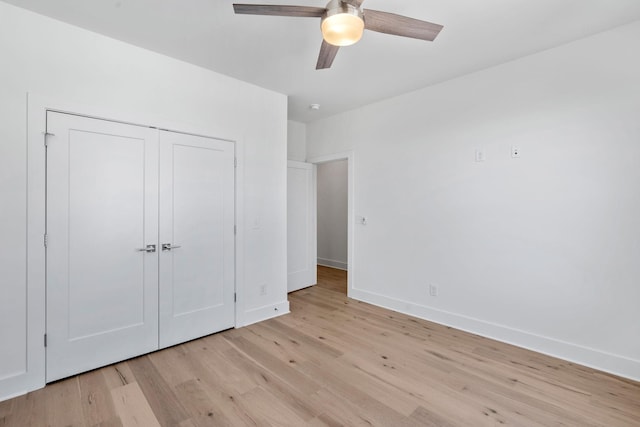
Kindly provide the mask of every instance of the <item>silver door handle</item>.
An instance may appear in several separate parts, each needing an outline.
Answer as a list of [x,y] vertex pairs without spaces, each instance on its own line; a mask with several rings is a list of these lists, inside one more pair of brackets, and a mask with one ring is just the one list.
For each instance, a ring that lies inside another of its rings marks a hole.
[[137,251],[142,252],[152,253],[156,251],[156,245],[154,244],[149,244],[151,245],[146,245],[146,247],[144,248],[136,249]]
[[178,245],[173,245],[170,243],[163,243],[162,246],[162,251],[169,251],[173,249],[177,249],[182,247]]

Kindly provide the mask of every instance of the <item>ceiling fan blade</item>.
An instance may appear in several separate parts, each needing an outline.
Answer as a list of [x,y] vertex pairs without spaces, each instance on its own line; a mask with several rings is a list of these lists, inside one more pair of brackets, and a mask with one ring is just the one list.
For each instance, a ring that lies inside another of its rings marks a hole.
[[366,9],[363,10],[365,25],[366,29],[378,32],[429,41],[433,41],[442,29],[442,25],[432,23],[391,13]]
[[365,0],[342,0],[343,2],[351,5],[357,8],[359,8],[363,2]]
[[330,68],[335,57],[339,49],[339,47],[330,44],[323,40],[320,51],[316,67],[316,70]]
[[233,4],[234,10],[236,14],[268,15],[277,16],[306,17],[322,17],[326,10],[325,8],[302,6],[278,5],[237,4]]

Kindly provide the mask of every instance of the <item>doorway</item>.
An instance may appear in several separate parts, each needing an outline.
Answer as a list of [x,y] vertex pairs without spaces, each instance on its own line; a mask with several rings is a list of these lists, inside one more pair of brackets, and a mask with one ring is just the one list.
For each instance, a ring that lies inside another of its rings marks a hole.
[[317,263],[318,285],[349,295],[354,287],[354,222],[354,159],[353,152],[343,152],[325,156],[309,158],[308,162],[316,165],[317,171],[316,197],[317,207]]
[[340,292],[346,295],[347,291],[348,249],[347,228],[348,218],[347,214],[348,198],[347,176],[348,168],[347,158],[318,164],[317,167],[317,269],[318,285],[330,288],[331,290]]

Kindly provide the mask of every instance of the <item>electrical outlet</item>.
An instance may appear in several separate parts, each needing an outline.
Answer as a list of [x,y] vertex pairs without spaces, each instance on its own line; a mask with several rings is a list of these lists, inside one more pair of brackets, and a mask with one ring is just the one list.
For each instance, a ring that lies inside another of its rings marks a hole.
[[267,295],[267,286],[266,284],[262,284],[260,287],[260,295],[263,296]]
[[477,149],[475,153],[475,161],[478,162],[484,162],[486,159],[485,151],[481,149]]
[[436,285],[432,284],[430,284],[429,287],[429,295],[433,297],[437,297],[438,295],[438,288]]

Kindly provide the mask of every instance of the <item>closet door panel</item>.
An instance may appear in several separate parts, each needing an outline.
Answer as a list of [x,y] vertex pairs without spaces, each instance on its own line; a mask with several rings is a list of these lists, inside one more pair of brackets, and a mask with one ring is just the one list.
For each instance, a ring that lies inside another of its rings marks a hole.
[[47,381],[51,381],[158,349],[157,309],[158,305],[157,287],[158,253],[142,251],[148,244],[157,245],[157,194],[158,176],[157,131],[147,128],[58,113],[49,113],[47,128],[50,133],[47,157],[47,321]]
[[160,348],[213,333],[234,326],[235,313],[234,308],[234,253],[235,249],[234,228],[235,205],[234,200],[234,146],[231,142],[196,136],[162,131],[160,136],[160,243],[164,248],[160,254]]

